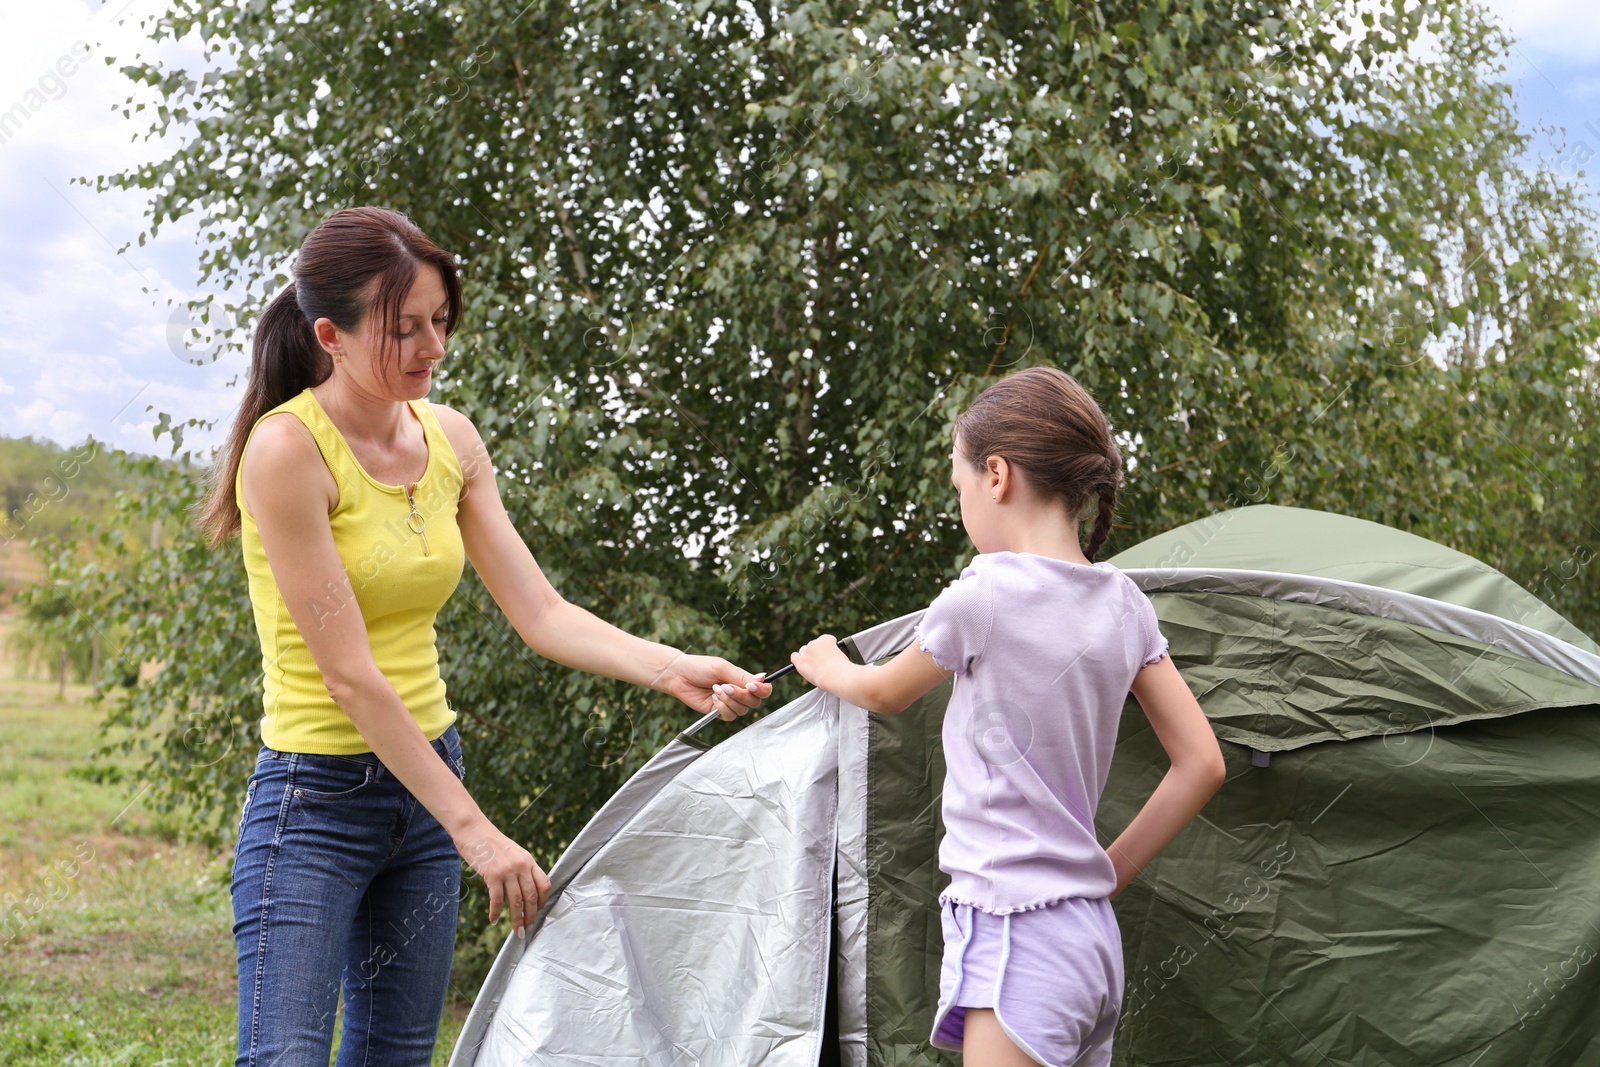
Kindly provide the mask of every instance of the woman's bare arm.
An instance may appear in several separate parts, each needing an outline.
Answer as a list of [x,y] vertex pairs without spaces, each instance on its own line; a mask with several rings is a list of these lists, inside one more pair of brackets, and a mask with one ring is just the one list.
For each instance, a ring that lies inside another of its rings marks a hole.
[[271,571],[296,626],[323,676],[325,687],[381,762],[446,830],[463,858],[483,877],[490,894],[489,920],[498,921],[502,901],[519,935],[549,890],[549,880],[524,847],[504,836],[490,822],[452,770],[436,754],[392,684],[376,666],[364,621],[333,539],[328,513],[332,499],[321,488],[331,480],[313,436],[295,416],[285,413],[262,419],[243,461],[244,504],[256,522]]
[[467,555],[485,586],[524,642],[536,653],[570,667],[631,682],[675,696],[699,713],[718,711],[725,719],[752,709],[772,691],[770,684],[716,656],[691,656],[673,647],[634,636],[567,601],[553,588],[504,510],[490,456],[475,426],[465,415],[440,405],[432,405],[448,433],[466,479],[457,517]]
[[1118,876],[1112,898],[1122,891],[1147,864],[1186,827],[1221,786],[1227,770],[1219,746],[1203,711],[1170,658],[1164,655],[1158,662],[1145,666],[1136,677],[1131,689],[1169,758],[1170,768],[1127,828],[1106,848]]

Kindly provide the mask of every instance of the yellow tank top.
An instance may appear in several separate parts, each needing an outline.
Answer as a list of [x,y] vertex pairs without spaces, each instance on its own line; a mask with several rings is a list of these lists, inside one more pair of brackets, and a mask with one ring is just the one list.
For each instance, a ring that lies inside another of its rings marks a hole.
[[[410,494],[426,526],[419,537],[404,486],[382,484],[368,475],[309,387],[261,416],[287,410],[297,416],[311,432],[339,488],[339,500],[328,520],[348,582],[346,587],[327,586],[315,609],[319,620],[348,604],[351,590],[364,620],[376,665],[393,686],[429,741],[439,737],[455,720],[439,669],[434,623],[438,611],[460,582],[465,557],[456,514],[464,477],[457,458],[426,400],[407,402],[423,427],[428,449],[427,467]],[[264,745],[283,751],[329,754],[359,754],[372,751],[344,710],[334,702],[273,578],[254,520],[242,503],[242,456],[234,483],[241,513],[241,542],[262,656],[264,700],[261,736]]]

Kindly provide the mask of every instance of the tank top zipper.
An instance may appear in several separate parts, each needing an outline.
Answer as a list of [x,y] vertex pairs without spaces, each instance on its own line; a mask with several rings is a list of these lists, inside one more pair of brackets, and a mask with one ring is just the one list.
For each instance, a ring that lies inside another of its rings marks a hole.
[[417,511],[414,499],[413,492],[416,482],[405,485],[405,491],[411,511],[406,518],[407,527],[418,535],[423,547],[425,557],[432,554],[430,553],[425,536],[425,518]]

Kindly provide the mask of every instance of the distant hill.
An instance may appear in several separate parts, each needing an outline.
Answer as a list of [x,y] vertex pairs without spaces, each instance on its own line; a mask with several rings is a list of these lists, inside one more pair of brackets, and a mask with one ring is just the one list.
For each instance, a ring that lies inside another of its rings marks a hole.
[[17,538],[9,541],[0,539],[0,613],[10,612],[15,593],[19,588],[37,581],[44,576],[43,564],[32,553],[25,539]]
[[[43,535],[66,539],[72,535],[71,519],[76,516],[105,526],[116,513],[115,499],[118,491],[139,491],[138,478],[115,461],[120,451],[91,437],[69,448],[48,440],[0,436],[0,610],[8,608],[15,590],[44,576],[42,565],[29,550],[29,540]],[[130,536],[149,537],[147,528],[128,531]]]
[[0,438],[0,541],[24,540],[46,534],[63,537],[69,533],[71,516],[77,514],[104,520],[114,513],[113,501],[116,490],[124,487],[108,446],[91,438],[69,449],[47,440],[23,438]]

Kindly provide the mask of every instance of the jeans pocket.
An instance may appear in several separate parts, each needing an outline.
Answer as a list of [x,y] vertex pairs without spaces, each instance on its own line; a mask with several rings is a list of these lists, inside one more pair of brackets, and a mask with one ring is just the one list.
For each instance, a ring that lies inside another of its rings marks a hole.
[[376,780],[376,765],[369,761],[334,755],[316,754],[301,754],[291,766],[289,777],[293,795],[302,799],[336,801],[360,795]]
[[463,753],[461,749],[460,740],[456,727],[452,724],[433,741],[442,758],[460,780],[464,781],[466,772]]

